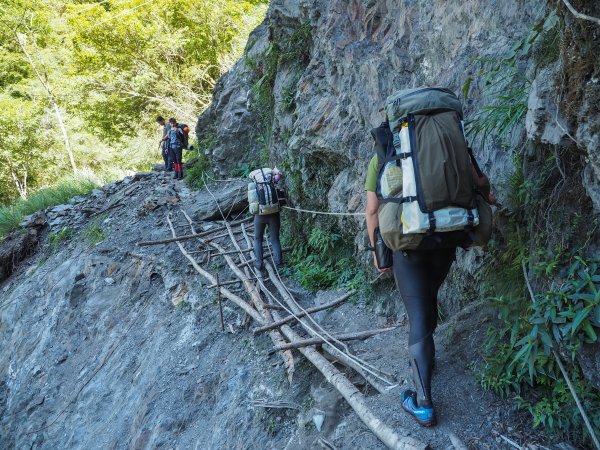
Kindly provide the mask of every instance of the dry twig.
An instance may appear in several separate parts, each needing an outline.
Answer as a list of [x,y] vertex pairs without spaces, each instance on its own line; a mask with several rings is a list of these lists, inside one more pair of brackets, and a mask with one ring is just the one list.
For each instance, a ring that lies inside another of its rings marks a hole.
[[581,13],[576,10],[569,1],[570,0],[562,0],[569,10],[576,18],[590,21],[600,25],[600,18],[598,18]]
[[306,309],[305,312],[301,312],[296,315],[296,317],[292,316],[288,316],[279,321],[269,325],[262,327],[254,329],[253,332],[256,335],[269,330],[290,322],[294,320],[298,317],[303,317],[308,314],[328,309],[339,304],[343,302],[356,293],[357,291],[353,290],[348,292],[339,298],[329,303],[311,308]]

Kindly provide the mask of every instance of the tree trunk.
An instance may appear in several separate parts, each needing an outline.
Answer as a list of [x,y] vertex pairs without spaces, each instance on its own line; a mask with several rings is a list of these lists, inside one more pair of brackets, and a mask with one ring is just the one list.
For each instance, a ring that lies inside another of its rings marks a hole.
[[18,33],[15,31],[14,33],[17,41],[21,49],[26,56],[36,75],[49,96],[49,100],[53,108],[62,133],[65,146],[72,168],[73,172],[76,173],[77,169],[67,132],[64,124],[60,110],[48,81],[42,77],[25,46]]

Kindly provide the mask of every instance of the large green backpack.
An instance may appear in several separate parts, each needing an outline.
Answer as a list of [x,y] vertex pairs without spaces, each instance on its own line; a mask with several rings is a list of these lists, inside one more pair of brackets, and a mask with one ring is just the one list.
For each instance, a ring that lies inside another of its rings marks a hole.
[[382,237],[387,246],[393,250],[432,249],[472,245],[475,240],[474,231],[480,223],[475,185],[471,164],[472,158],[464,136],[462,123],[463,113],[461,103],[453,92],[444,88],[420,88],[400,91],[389,97],[385,106],[389,122],[371,131],[376,144],[378,167],[377,194],[380,202],[379,225]]

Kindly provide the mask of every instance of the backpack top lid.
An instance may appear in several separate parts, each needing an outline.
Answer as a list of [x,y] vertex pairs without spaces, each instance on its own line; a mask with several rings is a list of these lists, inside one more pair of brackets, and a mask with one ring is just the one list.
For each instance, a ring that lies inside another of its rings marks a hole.
[[272,168],[260,168],[253,171],[248,175],[250,179],[256,182],[260,183],[271,182],[273,174]]
[[390,127],[392,131],[397,131],[403,118],[410,114],[425,114],[440,109],[451,110],[457,112],[461,120],[463,116],[463,111],[461,102],[451,89],[439,87],[419,87],[421,88],[406,89],[398,91],[386,99],[385,107],[390,123]]

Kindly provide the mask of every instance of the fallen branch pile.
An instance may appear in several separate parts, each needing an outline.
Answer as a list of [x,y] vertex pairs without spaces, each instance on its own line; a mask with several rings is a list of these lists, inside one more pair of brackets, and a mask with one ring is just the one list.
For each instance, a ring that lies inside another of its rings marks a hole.
[[[182,210],[180,214],[184,217],[191,231],[188,235],[178,236],[176,230],[182,227],[173,223],[174,217],[169,213],[167,220],[173,237],[159,241],[142,242],[137,245],[153,245],[175,243],[197,272],[204,277],[209,288],[214,288],[224,297],[242,309],[259,326],[253,330],[254,334],[268,333],[274,347],[271,353],[279,352],[291,383],[294,373],[295,363],[292,349],[296,349],[311,362],[340,393],[369,429],[389,448],[406,450],[427,449],[427,445],[410,436],[403,430],[393,430],[374,414],[367,404],[365,396],[331,360],[353,369],[378,391],[383,393],[398,385],[393,377],[354,355],[343,341],[363,339],[394,329],[390,328],[370,330],[354,333],[334,334],[324,329],[310,314],[332,308],[342,303],[356,292],[350,291],[336,300],[321,306],[305,309],[298,304],[281,279],[276,269],[271,264],[266,263],[270,286],[255,270],[251,263],[253,259],[252,244],[244,225],[248,220],[232,222],[198,234],[190,217]],[[233,274],[234,279],[222,280],[204,268],[184,246],[185,242],[192,242],[211,252],[212,256],[222,258]],[[233,283],[242,283],[247,296],[247,300],[226,288]]]

